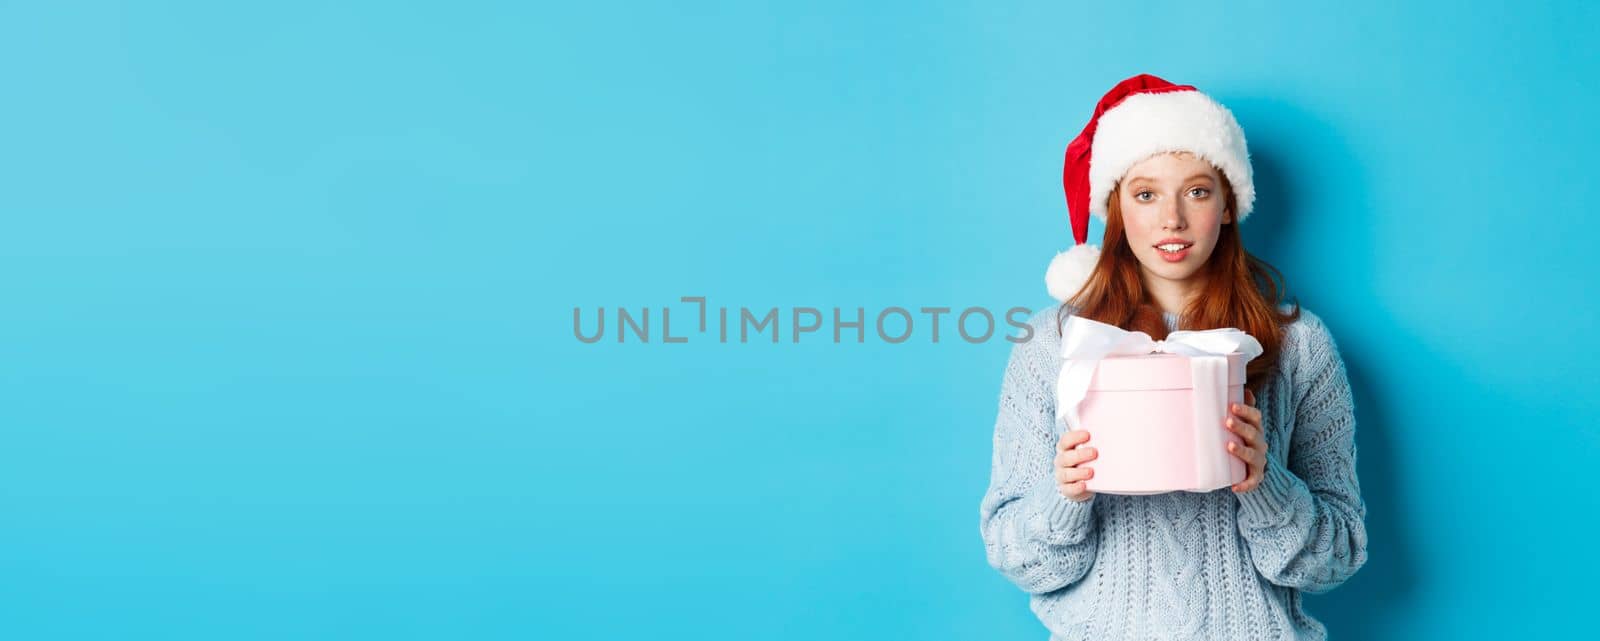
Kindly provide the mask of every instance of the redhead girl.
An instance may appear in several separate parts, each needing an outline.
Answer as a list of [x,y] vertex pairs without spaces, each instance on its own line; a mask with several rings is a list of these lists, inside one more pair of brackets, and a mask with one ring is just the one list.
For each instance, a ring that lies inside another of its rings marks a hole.
[[[1304,640],[1327,638],[1325,627],[1302,609],[1301,593],[1324,593],[1348,579],[1367,560],[1364,504],[1357,479],[1353,403],[1343,362],[1330,332],[1317,316],[1297,305],[1281,304],[1278,271],[1245,251],[1238,227],[1252,210],[1255,195],[1245,137],[1230,111],[1193,87],[1142,74],[1119,83],[1100,101],[1090,122],[1069,147],[1063,178],[1077,246],[1054,259],[1046,276],[1049,291],[1063,303],[1031,318],[1032,340],[1014,345],[1003,381],[994,437],[991,480],[980,506],[980,527],[990,565],[1023,591],[1053,640],[1150,639]],[[1249,471],[1242,482],[1215,491],[1135,495],[1097,494],[1086,489],[1096,451],[1088,431],[1067,429],[1054,403],[1062,324],[1071,314],[1164,338],[1175,329],[1238,328],[1256,338],[1265,351],[1248,365],[1245,403],[1231,406],[1222,428],[1235,432],[1243,446],[1229,446]],[[1105,219],[1104,250],[1085,245],[1090,214]]]

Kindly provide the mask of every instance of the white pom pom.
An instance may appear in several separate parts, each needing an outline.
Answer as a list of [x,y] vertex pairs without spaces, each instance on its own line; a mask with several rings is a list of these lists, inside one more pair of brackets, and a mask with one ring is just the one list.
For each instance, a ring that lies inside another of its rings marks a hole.
[[1066,251],[1058,253],[1052,260],[1048,268],[1045,278],[1049,294],[1059,301],[1064,301],[1076,294],[1092,273],[1100,255],[1100,247],[1084,244],[1077,245]]

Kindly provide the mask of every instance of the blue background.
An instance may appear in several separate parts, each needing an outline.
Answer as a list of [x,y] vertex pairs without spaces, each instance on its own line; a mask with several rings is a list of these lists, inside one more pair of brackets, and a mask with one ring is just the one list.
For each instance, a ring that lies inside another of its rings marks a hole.
[[[1373,1],[1284,10],[1273,3],[667,3],[279,3],[6,3],[0,6],[0,328],[0,637],[11,639],[854,639],[1044,639],[1022,593],[987,566],[977,523],[1007,342],[931,341],[925,325],[906,343],[833,344],[825,331],[800,342],[723,344],[691,333],[689,295],[729,308],[1046,307],[1043,268],[1070,241],[1059,180],[1062,151],[1112,83],[1142,71],[1198,86],[1234,109],[1250,138],[1261,195],[1245,236],[1336,334],[1355,388],[1371,562],[1343,588],[1307,602],[1340,639],[1481,639],[1570,635],[1593,594],[1600,367],[1595,366],[1595,150],[1600,144],[1596,7],[1578,2],[1401,7]],[[574,339],[573,308],[670,308],[685,344],[641,343]]]

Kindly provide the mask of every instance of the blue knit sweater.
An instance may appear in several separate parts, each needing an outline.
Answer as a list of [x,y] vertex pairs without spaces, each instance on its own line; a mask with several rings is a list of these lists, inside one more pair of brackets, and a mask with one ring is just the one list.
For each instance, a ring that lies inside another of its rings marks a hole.
[[[1365,506],[1357,482],[1352,395],[1337,346],[1320,318],[1302,308],[1301,319],[1289,325],[1278,363],[1256,398],[1269,444],[1266,474],[1260,487],[1240,495],[1227,488],[1205,493],[1178,492],[1152,495],[1096,494],[1082,503],[1061,496],[1051,470],[1061,426],[1057,421],[1053,388],[1061,365],[1057,308],[1048,308],[1032,317],[1033,340],[1014,345],[1004,377],[996,423],[990,485],[980,505],[980,528],[989,563],[1014,584],[1030,594],[1030,607],[1050,632],[1050,641],[1124,639],[1306,640],[1327,638],[1325,627],[1302,610],[1301,592],[1326,592],[1349,578],[1366,560]],[[1176,329],[1177,315],[1165,314],[1168,326]]]

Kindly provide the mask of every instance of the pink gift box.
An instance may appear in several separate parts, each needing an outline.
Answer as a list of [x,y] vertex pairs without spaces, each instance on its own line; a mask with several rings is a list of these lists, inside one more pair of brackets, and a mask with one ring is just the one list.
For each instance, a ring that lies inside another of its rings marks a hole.
[[[1085,397],[1077,407],[1083,428],[1091,434],[1088,446],[1098,449],[1098,458],[1080,465],[1095,470],[1085,487],[1092,492],[1114,494],[1152,494],[1176,491],[1207,492],[1243,481],[1248,471],[1244,462],[1227,450],[1227,442],[1243,443],[1224,425],[1230,403],[1243,403],[1246,358],[1238,352],[1227,354],[1226,400],[1218,411],[1196,416],[1197,394],[1218,394],[1221,377],[1211,386],[1196,390],[1189,357],[1165,352],[1133,356],[1109,356],[1099,361]],[[1198,403],[1199,407],[1214,407],[1218,402]]]

